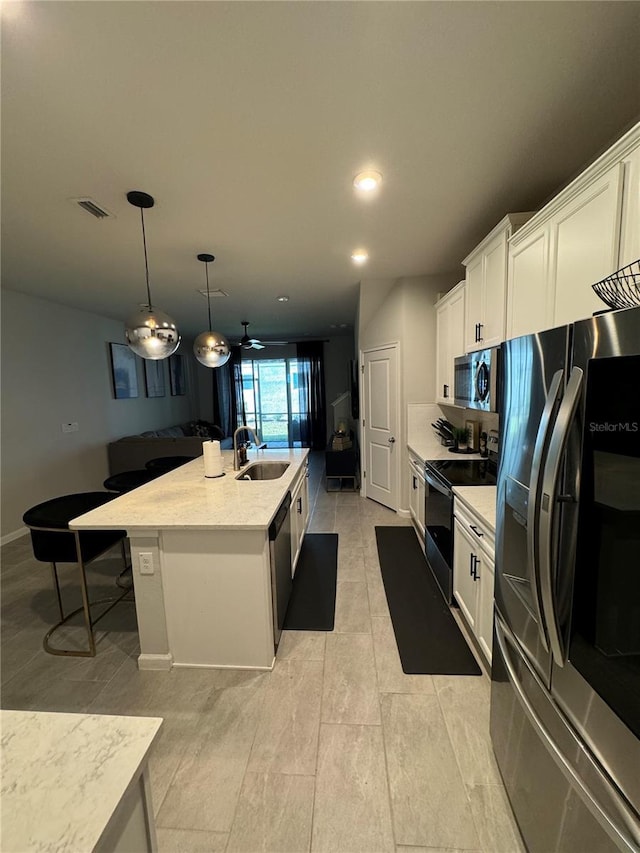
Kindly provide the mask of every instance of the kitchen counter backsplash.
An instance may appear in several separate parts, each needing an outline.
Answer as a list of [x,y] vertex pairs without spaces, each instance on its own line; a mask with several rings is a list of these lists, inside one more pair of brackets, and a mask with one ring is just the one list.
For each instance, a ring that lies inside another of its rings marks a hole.
[[478,421],[480,425],[479,432],[499,429],[499,416],[494,413],[482,413],[475,410],[440,405],[433,403],[409,403],[407,407],[407,444],[423,461],[427,459],[460,458],[480,458],[475,453],[464,457],[449,452],[448,448],[441,444],[431,424],[444,417],[454,426],[463,427],[466,420]]

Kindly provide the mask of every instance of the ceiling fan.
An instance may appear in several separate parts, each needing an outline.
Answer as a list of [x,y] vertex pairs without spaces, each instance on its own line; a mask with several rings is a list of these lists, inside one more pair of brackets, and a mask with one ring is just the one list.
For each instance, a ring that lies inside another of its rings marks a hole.
[[260,339],[249,337],[247,329],[249,322],[243,320],[241,324],[244,328],[244,334],[239,343],[243,349],[254,349],[259,350],[265,348],[265,346],[281,346],[289,344],[289,341],[271,341],[271,340],[262,342]]

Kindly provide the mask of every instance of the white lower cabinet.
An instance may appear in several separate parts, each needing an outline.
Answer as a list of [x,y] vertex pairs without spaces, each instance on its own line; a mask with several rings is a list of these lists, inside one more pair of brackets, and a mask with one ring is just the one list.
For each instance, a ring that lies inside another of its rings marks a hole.
[[410,486],[409,503],[410,513],[412,521],[420,539],[424,542],[425,530],[425,496],[424,463],[414,455],[410,454],[409,459],[409,482]]
[[494,560],[483,553],[481,566],[482,576],[480,582],[477,611],[476,634],[479,643],[489,662],[491,661],[492,653],[494,602]]
[[479,592],[477,577],[473,576],[474,562],[477,558],[474,552],[475,543],[470,539],[465,526],[460,523],[457,518],[454,518],[454,595],[467,623],[475,635]]
[[492,530],[462,502],[457,497],[454,502],[454,550],[453,589],[455,597],[464,618],[479,644],[488,661],[491,662],[492,648],[494,591],[494,535]]
[[309,512],[308,466],[304,465],[298,479],[294,484],[291,492],[292,500],[290,513],[291,523],[291,564],[292,576],[294,575],[308,522]]

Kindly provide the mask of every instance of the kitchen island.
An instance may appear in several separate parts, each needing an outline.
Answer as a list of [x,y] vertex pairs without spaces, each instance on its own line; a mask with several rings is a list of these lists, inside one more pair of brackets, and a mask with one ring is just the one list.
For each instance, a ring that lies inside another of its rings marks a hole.
[[[169,669],[173,666],[271,669],[275,657],[268,529],[287,493],[297,494],[301,485],[306,486],[307,449],[249,451],[248,464],[239,472],[233,471],[233,452],[224,451],[224,477],[205,479],[202,456],[70,522],[71,529],[125,529],[130,540],[140,646],[139,669]],[[269,480],[236,479],[255,461],[284,461],[289,466],[282,476]]]
[[107,853],[155,851],[157,847],[148,771],[149,753],[162,724],[161,718],[112,716],[4,710],[0,712],[2,775],[2,819],[0,848],[8,853],[87,853],[97,850]]

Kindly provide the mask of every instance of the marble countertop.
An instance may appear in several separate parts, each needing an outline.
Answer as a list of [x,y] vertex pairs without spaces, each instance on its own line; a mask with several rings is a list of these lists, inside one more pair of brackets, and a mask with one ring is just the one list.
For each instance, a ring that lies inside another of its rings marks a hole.
[[483,520],[493,533],[495,533],[496,521],[496,510],[497,490],[496,486],[455,486],[453,489],[454,495],[457,497],[478,516]]
[[121,799],[142,768],[162,723],[161,718],[111,716],[15,711],[0,711],[2,766],[2,811],[1,848],[7,851],[50,853],[82,853],[93,850],[108,826]]
[[462,455],[451,453],[448,447],[443,446],[431,424],[443,415],[443,409],[436,403],[423,403],[419,404],[411,403],[407,407],[407,445],[410,453],[422,463],[427,460],[458,459],[481,459],[479,453]]
[[238,473],[233,470],[233,451],[223,451],[224,465],[224,476],[210,479],[204,477],[204,462],[202,456],[73,520],[70,524],[71,529],[124,529],[128,531],[162,529],[267,529],[308,455],[308,449],[285,449],[248,450],[248,464],[257,461],[288,461],[289,467],[282,477],[273,480],[255,481],[236,480]]

